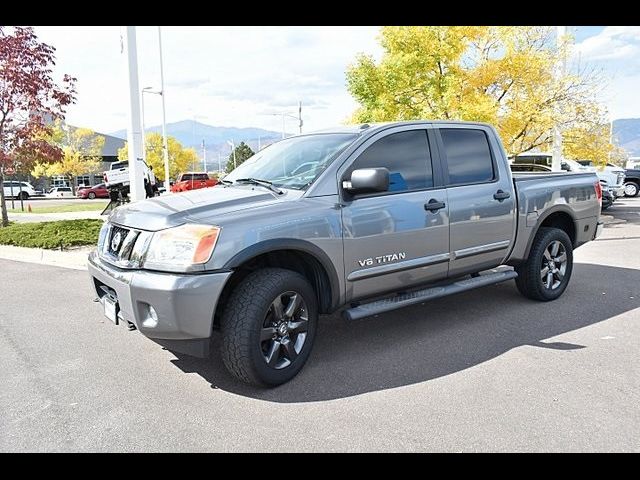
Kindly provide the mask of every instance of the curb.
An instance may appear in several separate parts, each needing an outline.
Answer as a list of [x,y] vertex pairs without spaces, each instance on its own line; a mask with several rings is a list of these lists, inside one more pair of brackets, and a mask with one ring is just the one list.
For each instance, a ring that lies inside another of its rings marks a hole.
[[84,248],[72,251],[62,251],[34,248],[30,248],[5,245],[0,245],[0,259],[12,260],[21,262],[41,264],[54,266],[78,270],[87,270],[87,258],[89,253],[93,247]]

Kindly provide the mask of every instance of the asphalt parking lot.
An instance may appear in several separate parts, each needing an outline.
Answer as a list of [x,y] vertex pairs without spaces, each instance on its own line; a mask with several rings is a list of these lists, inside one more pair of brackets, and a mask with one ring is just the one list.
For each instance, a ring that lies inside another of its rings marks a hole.
[[519,296],[513,282],[487,287],[374,318],[348,323],[337,316],[322,319],[311,359],[298,378],[274,390],[260,390],[238,384],[227,373],[216,355],[209,361],[174,355],[138,334],[112,324],[102,316],[100,305],[93,303],[87,272],[0,260],[0,386],[0,451],[600,451],[640,451],[640,198],[619,200],[606,214],[607,225],[601,238],[577,250],[571,283],[563,298],[551,303],[538,303]]

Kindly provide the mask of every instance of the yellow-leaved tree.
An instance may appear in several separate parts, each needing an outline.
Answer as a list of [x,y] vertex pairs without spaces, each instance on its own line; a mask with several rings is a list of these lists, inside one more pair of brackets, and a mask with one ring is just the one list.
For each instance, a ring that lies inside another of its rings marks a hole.
[[[198,157],[194,148],[184,148],[180,142],[172,136],[167,137],[170,178],[175,179],[179,173],[193,169],[192,165],[198,164]],[[161,182],[165,179],[162,135],[158,133],[146,133],[145,138],[146,162],[151,167],[157,180]],[[128,146],[126,143],[124,147],[118,150],[118,159],[122,161],[128,160]]]
[[608,135],[602,138],[594,127],[605,123],[606,110],[594,100],[602,83],[594,72],[569,68],[562,76],[553,75],[560,56],[568,55],[566,40],[556,49],[554,31],[549,27],[527,26],[514,27],[468,26],[388,26],[381,29],[380,40],[384,53],[378,62],[370,55],[360,54],[346,72],[348,89],[359,104],[350,121],[355,122],[370,122],[425,119],[444,119],[488,122],[497,128],[508,154],[515,155],[535,148],[548,149],[552,139],[552,128],[557,124],[570,131],[574,144],[594,145],[594,151],[588,154],[603,163],[601,141],[608,142]]
[[102,161],[101,152],[105,141],[104,137],[96,134],[93,130],[85,128],[76,128],[64,126],[58,121],[53,128],[49,141],[59,146],[63,152],[62,158],[58,161],[52,163],[36,162],[31,172],[34,177],[59,175],[64,176],[75,194],[75,186],[74,177],[98,172]]

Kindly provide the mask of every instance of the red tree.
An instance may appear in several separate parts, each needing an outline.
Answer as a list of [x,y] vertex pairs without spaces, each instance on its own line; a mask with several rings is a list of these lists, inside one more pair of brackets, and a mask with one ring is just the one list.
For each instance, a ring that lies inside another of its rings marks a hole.
[[0,227],[7,225],[8,221],[3,185],[5,172],[9,169],[27,171],[35,161],[54,161],[60,159],[62,155],[60,148],[47,141],[51,131],[51,122],[56,119],[64,119],[65,107],[75,102],[75,85],[76,79],[65,74],[60,85],[52,79],[52,68],[55,64],[55,47],[39,42],[32,28],[13,27],[10,33],[0,26],[0,206],[2,214]]

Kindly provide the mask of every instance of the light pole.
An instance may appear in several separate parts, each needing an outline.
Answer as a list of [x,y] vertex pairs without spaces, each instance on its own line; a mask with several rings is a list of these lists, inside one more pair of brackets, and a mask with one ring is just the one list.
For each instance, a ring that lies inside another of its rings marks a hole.
[[237,166],[236,159],[236,149],[233,140],[228,140],[227,143],[232,149],[233,158],[234,164],[234,170]]
[[141,156],[142,146],[140,128],[141,128],[139,92],[136,37],[136,26],[127,26],[125,32],[125,48],[127,60],[127,68],[129,92],[128,96],[129,100],[128,123],[127,133],[130,183],[130,195],[132,201],[144,200],[146,194],[144,187],[143,174],[142,170],[138,164],[138,160]]
[[161,95],[161,92],[155,91],[150,87],[145,87],[142,89],[141,102],[141,112],[142,134],[142,157],[146,164],[146,154],[145,121],[144,108],[145,110],[144,97],[144,93],[150,93],[157,94]]
[[303,121],[301,117],[301,101],[299,104],[299,110],[298,117],[288,112],[272,113],[266,114],[269,115],[278,116],[282,115],[282,139],[286,138],[285,137],[285,117],[293,118],[298,121],[299,133],[303,133],[302,132]]
[[162,125],[163,147],[163,157],[165,176],[165,191],[170,193],[170,188],[168,147],[168,143],[166,131],[166,120],[165,97],[163,66],[162,39],[161,36],[161,27],[158,26],[159,57],[160,63],[160,94],[162,98]]
[[[561,55],[556,64],[555,74],[557,83],[558,81],[559,83],[566,70],[566,52],[559,50],[564,47],[562,42],[565,42],[566,30],[566,26],[556,26],[556,50]],[[552,171],[558,172],[563,170],[561,168],[562,160],[562,133],[559,121],[557,118],[553,131]],[[560,109],[556,106],[556,114],[558,114]]]

